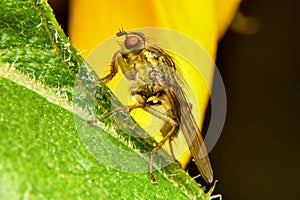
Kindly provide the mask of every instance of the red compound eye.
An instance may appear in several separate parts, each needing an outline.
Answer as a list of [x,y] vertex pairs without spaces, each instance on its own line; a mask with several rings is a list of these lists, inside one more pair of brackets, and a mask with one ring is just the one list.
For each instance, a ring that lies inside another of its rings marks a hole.
[[127,37],[124,43],[125,47],[128,49],[129,49],[133,48],[139,44],[140,40],[135,36],[131,36]]

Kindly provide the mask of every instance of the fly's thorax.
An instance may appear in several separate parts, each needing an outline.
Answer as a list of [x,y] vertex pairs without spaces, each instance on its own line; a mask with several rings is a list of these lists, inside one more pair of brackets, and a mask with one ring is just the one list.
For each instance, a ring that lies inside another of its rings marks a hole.
[[147,65],[147,60],[145,57],[144,53],[144,49],[137,49],[127,52],[120,52],[120,55],[116,58],[117,60],[117,62],[121,69],[123,74],[127,79],[132,80],[136,78],[136,73],[137,73],[136,69],[139,68],[140,64],[142,66]]
[[167,59],[168,55],[164,55],[159,49],[155,49],[144,49],[139,52],[133,52],[123,55],[123,61],[126,65],[127,72],[124,74],[129,81],[129,91],[131,95],[137,94],[142,95],[145,101],[154,96],[158,96],[161,92],[167,89],[179,87],[176,77],[176,70],[174,66],[171,62],[164,61]]

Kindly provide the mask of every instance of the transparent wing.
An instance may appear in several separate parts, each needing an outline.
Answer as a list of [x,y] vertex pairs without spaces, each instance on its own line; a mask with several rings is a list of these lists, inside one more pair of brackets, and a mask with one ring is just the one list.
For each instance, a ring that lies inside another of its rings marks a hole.
[[165,93],[167,94],[171,107],[173,107],[178,119],[180,123],[180,129],[181,129],[193,158],[194,158],[196,165],[203,177],[205,181],[211,183],[213,180],[213,172],[204,142],[201,133],[201,131],[193,116],[190,104],[183,89],[186,84],[183,77],[177,70],[174,62],[171,56],[170,56],[162,50],[159,50],[165,55],[160,58],[160,63],[164,64],[164,71],[168,70],[163,74],[170,74],[167,76],[165,76],[165,82],[169,84],[165,88]]

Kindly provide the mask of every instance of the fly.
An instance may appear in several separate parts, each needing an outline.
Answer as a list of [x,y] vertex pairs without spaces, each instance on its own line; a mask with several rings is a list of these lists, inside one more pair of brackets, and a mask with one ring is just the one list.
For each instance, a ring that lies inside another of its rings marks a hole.
[[[125,40],[121,45],[121,49],[114,54],[110,67],[110,73],[99,80],[107,83],[112,80],[120,68],[123,74],[129,81],[129,90],[131,97],[135,104],[131,106],[120,107],[115,109],[110,113],[106,114],[100,118],[92,121],[88,121],[87,124],[91,124],[105,118],[112,113],[124,110],[132,110],[137,108],[141,108],[158,118],[163,120],[164,123],[160,130],[163,138],[151,151],[150,163],[149,170],[152,183],[156,182],[153,172],[153,159],[154,153],[158,150],[167,142],[169,142],[172,156],[175,158],[172,149],[171,142],[178,134],[179,130],[183,131],[184,136],[196,165],[205,181],[209,183],[213,182],[213,173],[209,159],[200,130],[192,114],[191,107],[182,88],[182,78],[177,69],[175,63],[172,58],[167,52],[160,48],[155,46],[146,46],[146,42],[144,34],[139,32],[131,32],[119,31],[115,36],[120,37],[125,36]],[[156,104],[162,106],[166,112],[164,113],[155,109]]]

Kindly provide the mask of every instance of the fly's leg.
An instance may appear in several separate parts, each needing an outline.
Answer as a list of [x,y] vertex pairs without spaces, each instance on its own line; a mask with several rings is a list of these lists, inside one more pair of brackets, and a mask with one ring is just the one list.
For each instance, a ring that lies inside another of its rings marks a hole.
[[[164,114],[151,107],[147,105],[143,107],[144,110],[157,117],[165,121],[165,122],[160,131],[163,135],[164,136],[162,140],[151,150],[150,158],[149,169],[150,176],[152,183],[157,183],[155,176],[153,174],[153,161],[155,152],[159,150],[167,141],[171,142],[171,141],[176,134],[177,134],[179,126],[178,122],[175,121],[173,115],[173,110],[171,109],[167,110],[166,114]],[[172,157],[176,159],[174,155],[172,147],[170,145],[171,149],[171,153]],[[165,108],[169,107],[165,105],[163,101],[162,104]]]
[[174,153],[173,148],[171,141],[169,142],[169,146],[172,158],[176,161],[177,161],[177,160]]
[[108,74],[104,77],[94,81],[93,84],[96,85],[100,82],[108,83],[108,82],[112,80],[115,75],[117,74],[119,66],[118,59],[116,58],[122,57],[121,52],[119,51],[117,51],[114,55],[112,59],[112,61],[110,65],[110,73]]
[[[165,121],[169,122],[170,123],[165,123],[161,129],[161,132],[165,133],[169,131],[165,129],[169,129],[173,126],[178,126],[178,123],[170,117],[160,112],[149,106],[146,106],[142,108],[151,114],[156,117]],[[172,158],[176,161],[177,161],[176,157],[175,157],[172,145],[171,140],[169,142],[169,146]]]
[[[164,138],[151,150],[150,158],[149,169],[150,176],[152,183],[157,183],[157,182],[154,175],[153,174],[153,163],[154,153],[160,149],[168,140],[171,141],[176,134],[178,130],[179,124],[173,119],[174,117],[173,110],[164,99],[167,97],[163,94],[159,97],[158,98],[158,99],[162,104],[165,109],[167,114],[161,113],[161,112],[146,104],[144,98],[139,94],[134,94],[133,96],[136,102],[141,105],[144,105],[143,109],[151,114],[156,117],[166,122],[164,124],[160,131],[163,135]],[[174,155],[171,149],[172,154]]]
[[221,194],[213,195],[211,197],[211,195],[214,190],[216,186],[217,180],[216,180],[213,185],[209,190],[207,193],[208,196],[210,196],[210,200],[217,199],[222,200],[222,195]]
[[182,169],[182,166],[180,162],[178,162],[180,161],[176,159],[178,158],[176,158],[173,150],[172,141],[169,141],[169,146],[171,155],[175,162],[177,162]]
[[172,126],[171,130],[167,133],[168,134],[164,136],[164,137],[151,151],[149,171],[152,183],[157,183],[155,176],[153,174],[153,163],[154,153],[160,149],[166,142],[168,140],[173,136],[176,131],[177,127],[176,126]]
[[[100,82],[108,83],[108,82],[112,80],[115,75],[117,74],[119,66],[120,66],[122,70],[122,72],[125,67],[126,64],[125,63],[122,56],[121,51],[117,51],[114,55],[110,66],[110,73],[104,77],[94,81],[93,84],[95,86]],[[143,106],[141,103],[140,105],[126,106],[116,108],[112,111],[108,113],[105,114],[99,118],[94,120],[90,120],[86,122],[87,127],[88,126],[92,124],[102,120],[113,114],[113,113],[125,110],[131,111],[132,109],[144,107]]]
[[92,120],[86,121],[86,126],[92,125],[93,124],[106,118],[114,113],[126,110],[130,111],[129,112],[134,109],[138,108],[142,108],[144,106],[140,104],[136,104],[138,105],[126,106],[118,107],[112,110],[112,111],[105,114],[99,118],[98,118],[94,120]]
[[210,196],[210,200],[212,200],[217,199],[222,200],[222,195],[221,194],[217,194],[217,195]]

